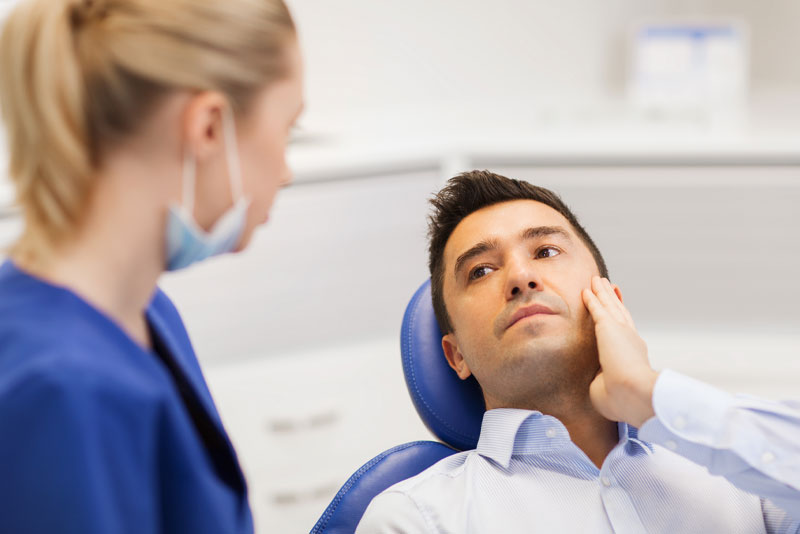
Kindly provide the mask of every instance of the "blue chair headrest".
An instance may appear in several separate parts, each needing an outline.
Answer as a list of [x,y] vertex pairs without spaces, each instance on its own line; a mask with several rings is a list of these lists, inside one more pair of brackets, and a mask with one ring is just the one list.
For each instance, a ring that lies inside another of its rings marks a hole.
[[442,333],[435,318],[431,295],[430,280],[426,280],[415,293],[406,309],[401,330],[401,353],[406,384],[416,409],[428,429],[442,441],[459,450],[469,450],[477,447],[485,405],[481,389],[472,375],[466,380],[461,380],[447,362],[441,346]]

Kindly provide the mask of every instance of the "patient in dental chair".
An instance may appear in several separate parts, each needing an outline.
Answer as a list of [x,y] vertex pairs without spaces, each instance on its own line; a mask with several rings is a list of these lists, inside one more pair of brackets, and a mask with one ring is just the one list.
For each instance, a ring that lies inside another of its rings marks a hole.
[[449,365],[462,380],[474,375],[482,389],[486,406],[478,447],[446,458],[419,474],[391,487],[372,500],[355,533],[505,534],[518,533],[720,533],[797,532],[784,513],[766,500],[737,489],[725,479],[663,447],[648,442],[634,427],[605,419],[591,405],[588,388],[599,368],[593,321],[580,296],[594,276],[609,276],[599,249],[568,207],[551,191],[484,171],[473,171],[454,177],[435,197],[429,223],[429,263],[434,310],[444,336],[441,343]]

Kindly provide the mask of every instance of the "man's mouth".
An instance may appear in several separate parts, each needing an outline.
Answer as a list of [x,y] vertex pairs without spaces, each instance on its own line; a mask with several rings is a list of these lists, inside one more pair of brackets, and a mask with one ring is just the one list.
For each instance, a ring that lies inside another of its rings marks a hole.
[[517,310],[511,317],[506,327],[508,329],[520,320],[536,315],[555,315],[555,312],[543,305],[536,304],[529,306],[523,307]]

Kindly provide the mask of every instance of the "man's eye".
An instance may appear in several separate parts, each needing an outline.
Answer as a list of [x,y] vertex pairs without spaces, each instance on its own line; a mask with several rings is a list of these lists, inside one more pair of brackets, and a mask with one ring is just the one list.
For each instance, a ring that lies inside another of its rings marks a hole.
[[470,281],[476,280],[486,275],[492,269],[487,266],[479,266],[470,271],[469,276]]
[[535,255],[536,259],[542,258],[546,258],[555,256],[561,253],[561,251],[554,247],[545,247],[538,250]]

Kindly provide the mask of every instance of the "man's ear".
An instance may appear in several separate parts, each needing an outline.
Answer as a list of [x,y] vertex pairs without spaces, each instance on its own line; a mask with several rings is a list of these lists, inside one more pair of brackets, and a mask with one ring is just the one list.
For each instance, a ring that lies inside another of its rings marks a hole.
[[617,296],[620,301],[624,303],[622,293],[620,289],[616,284],[612,284],[612,287],[614,292]]
[[467,379],[472,374],[467,363],[458,347],[457,341],[452,333],[449,333],[442,338],[442,347],[446,358],[450,366],[462,380]]

